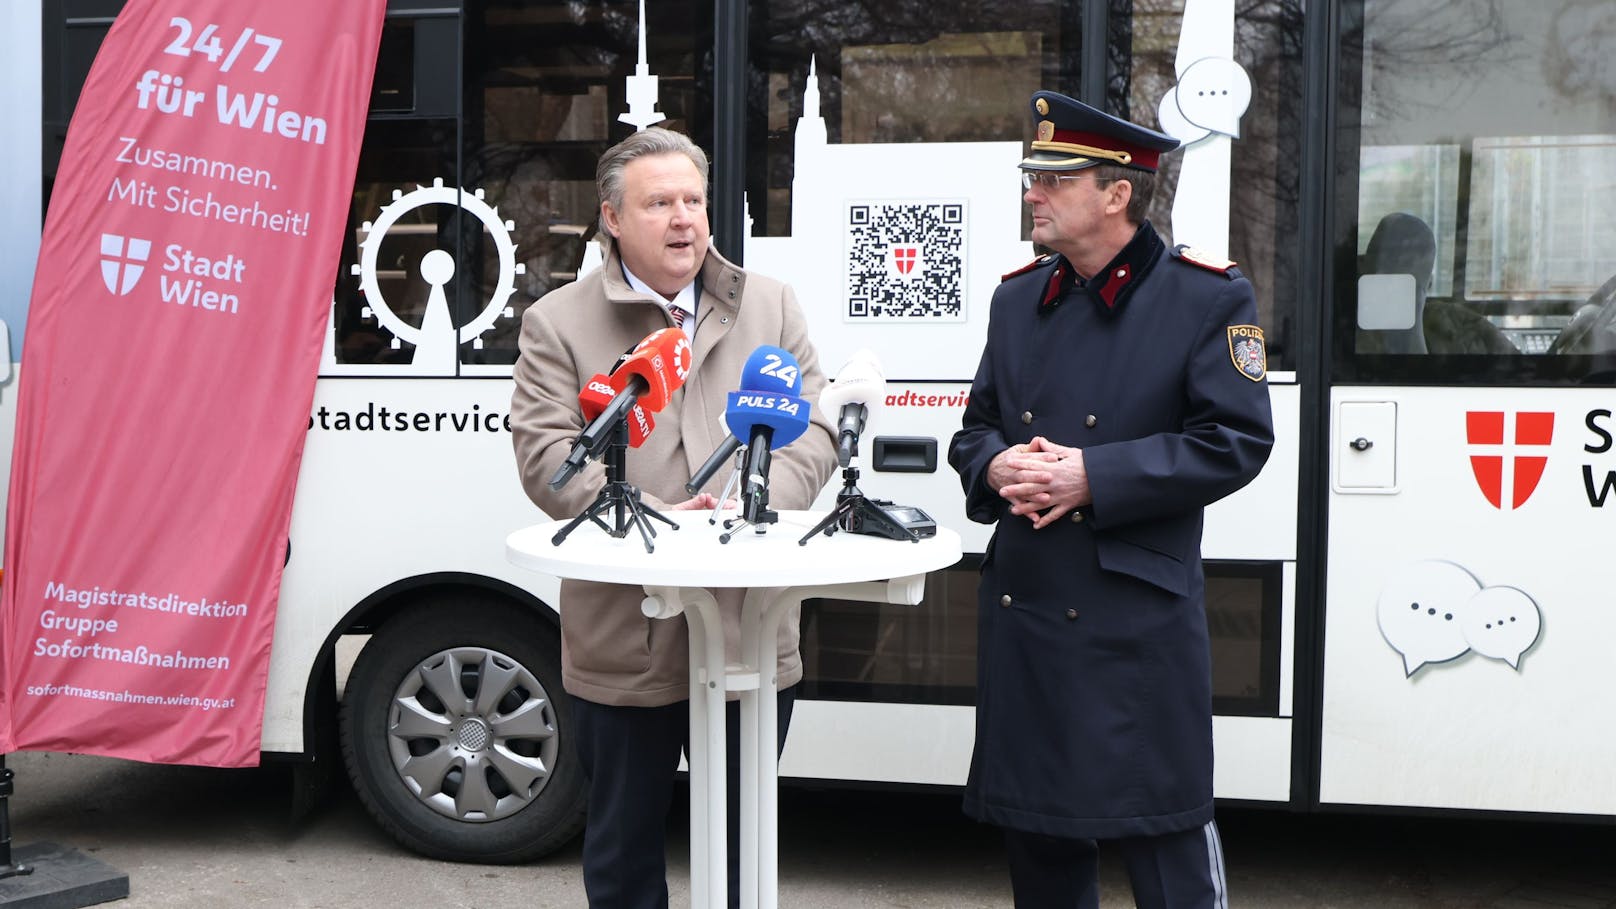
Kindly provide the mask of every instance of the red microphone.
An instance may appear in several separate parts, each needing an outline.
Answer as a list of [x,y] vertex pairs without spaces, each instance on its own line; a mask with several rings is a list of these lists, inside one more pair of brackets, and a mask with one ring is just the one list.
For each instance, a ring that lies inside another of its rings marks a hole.
[[[627,425],[630,445],[638,447],[653,428],[651,414],[663,408],[672,394],[681,387],[689,374],[692,352],[688,337],[679,329],[670,327],[649,334],[609,376],[592,378],[580,393],[580,404],[588,423],[576,441],[570,454],[549,482],[550,488],[559,490],[590,461],[605,451],[619,421]],[[592,417],[589,413],[600,397],[609,398]],[[607,388],[597,387],[603,377]]]
[[654,332],[641,341],[630,355],[609,377],[612,388],[619,394],[638,386],[636,403],[648,413],[653,413],[663,408],[671,395],[683,385],[689,373],[692,353],[689,337],[680,328],[670,327]]
[[[617,392],[612,386],[610,375],[598,373],[585,384],[578,397],[581,413],[586,422],[594,421],[609,405]],[[627,421],[629,432],[629,445],[637,449],[654,428],[654,421],[641,404],[636,404],[630,411]]]

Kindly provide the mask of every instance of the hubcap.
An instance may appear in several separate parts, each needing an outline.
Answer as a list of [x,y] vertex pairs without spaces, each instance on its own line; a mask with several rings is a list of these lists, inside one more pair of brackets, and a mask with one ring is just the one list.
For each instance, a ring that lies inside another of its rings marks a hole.
[[393,697],[387,731],[387,744],[394,769],[417,798],[441,815],[467,822],[489,822],[515,814],[539,796],[554,769],[558,746],[554,708],[546,690],[526,667],[502,653],[482,647],[462,647],[442,651],[422,661],[404,677]]

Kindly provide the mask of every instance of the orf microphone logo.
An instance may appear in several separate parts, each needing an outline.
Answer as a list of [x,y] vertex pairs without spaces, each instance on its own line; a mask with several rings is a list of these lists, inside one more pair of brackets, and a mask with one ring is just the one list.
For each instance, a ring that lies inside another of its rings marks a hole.
[[[1530,498],[1542,477],[1547,461],[1547,447],[1552,441],[1554,417],[1553,412],[1520,412],[1512,415],[1498,411],[1468,411],[1466,415],[1466,429],[1472,469],[1479,487],[1489,503],[1502,510],[1518,509]],[[1506,491],[1506,477],[1510,484]]]
[[120,296],[128,294],[132,290],[144,271],[143,263],[149,260],[151,241],[102,233],[100,266],[104,284],[110,292]]

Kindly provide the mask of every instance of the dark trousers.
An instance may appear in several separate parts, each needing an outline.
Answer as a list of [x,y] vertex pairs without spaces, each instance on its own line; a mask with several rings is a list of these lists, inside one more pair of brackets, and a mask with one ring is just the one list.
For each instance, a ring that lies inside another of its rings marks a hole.
[[[571,698],[578,756],[589,779],[589,801],[583,852],[584,883],[590,909],[666,909],[669,903],[666,876],[665,834],[678,763],[689,736],[689,702],[651,708],[608,706]],[[727,772],[728,894],[730,909],[739,907],[739,799],[740,725],[738,701],[726,703]],[[778,748],[783,749],[795,697],[795,687],[777,693]]]
[[[1103,841],[1108,848],[1117,847],[1124,859],[1138,909],[1227,909],[1228,904],[1221,842],[1214,821],[1200,828],[1152,837],[1138,837]],[[1097,909],[1099,902],[1097,857],[1099,844],[1096,840],[1064,838],[1005,829],[1006,844],[1016,909]]]

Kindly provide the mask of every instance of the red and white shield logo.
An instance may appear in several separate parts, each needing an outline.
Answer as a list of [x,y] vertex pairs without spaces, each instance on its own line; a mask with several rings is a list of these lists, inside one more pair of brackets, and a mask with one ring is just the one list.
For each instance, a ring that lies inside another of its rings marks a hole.
[[142,275],[145,263],[149,260],[151,244],[149,240],[102,233],[100,243],[100,266],[104,284],[110,292],[119,295],[127,295]]
[[920,269],[922,261],[920,253],[920,247],[916,245],[895,245],[890,248],[891,254],[891,267],[896,274],[903,277],[908,277]]
[[[1547,461],[1547,448],[1552,441],[1554,418],[1553,412],[1467,411],[1466,416],[1466,432],[1472,470],[1479,487],[1489,503],[1502,510],[1518,509],[1530,498],[1542,477]],[[1507,477],[1510,488],[1504,487]]]

